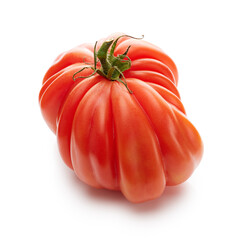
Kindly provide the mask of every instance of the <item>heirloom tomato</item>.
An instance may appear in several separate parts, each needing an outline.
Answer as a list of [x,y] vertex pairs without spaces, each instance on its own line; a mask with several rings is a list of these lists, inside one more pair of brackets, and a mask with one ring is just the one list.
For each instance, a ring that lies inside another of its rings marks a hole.
[[93,187],[115,190],[120,190],[130,202],[144,202],[159,197],[163,192],[166,185],[177,185],[188,179],[199,163],[202,156],[203,146],[199,133],[187,117],[177,89],[178,75],[176,66],[172,59],[159,48],[151,43],[122,34],[116,33],[93,44],[83,44],[76,47],[59,55],[44,76],[42,87],[39,96],[40,107],[44,118],[50,129],[56,134],[60,153],[64,161],[82,181]]

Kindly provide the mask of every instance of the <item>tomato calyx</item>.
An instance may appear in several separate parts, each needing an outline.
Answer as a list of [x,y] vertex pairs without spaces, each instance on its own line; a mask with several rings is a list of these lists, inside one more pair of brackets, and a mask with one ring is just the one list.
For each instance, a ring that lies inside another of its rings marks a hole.
[[[94,48],[94,66],[89,66],[85,67],[73,74],[73,80],[76,80],[78,78],[87,78],[92,76],[97,73],[98,74],[102,76],[111,81],[117,81],[122,83],[126,87],[130,94],[131,93],[133,92],[128,88],[126,80],[123,74],[124,71],[130,69],[131,65],[131,61],[127,54],[131,46],[132,45],[129,45],[124,53],[117,56],[114,56],[114,52],[118,41],[121,37],[129,37],[135,39],[141,39],[145,36],[141,35],[143,37],[139,38],[132,37],[128,35],[121,35],[114,40],[114,39],[111,39],[104,41],[98,51],[96,51],[97,42],[95,43]],[[86,69],[89,68],[93,70],[93,73],[88,76],[76,76],[77,74],[81,72],[85,69]],[[99,69],[97,68],[97,64],[98,60],[101,64],[101,68]]]

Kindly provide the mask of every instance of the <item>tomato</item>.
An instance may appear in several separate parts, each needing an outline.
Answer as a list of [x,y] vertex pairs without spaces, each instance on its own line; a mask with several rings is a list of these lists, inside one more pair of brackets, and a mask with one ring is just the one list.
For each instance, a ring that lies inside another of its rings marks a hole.
[[143,40],[117,33],[99,41],[95,44],[83,44],[76,47],[59,55],[44,76],[42,87],[39,96],[40,107],[44,118],[50,129],[56,134],[60,153],[66,165],[73,169],[79,179],[91,186],[98,188],[104,188],[114,190],[120,190],[128,200],[135,203],[148,201],[159,197],[167,185],[177,185],[188,179],[201,160],[203,149],[203,144],[199,133],[187,117],[177,89],[178,73],[176,66],[172,59],[156,46]]

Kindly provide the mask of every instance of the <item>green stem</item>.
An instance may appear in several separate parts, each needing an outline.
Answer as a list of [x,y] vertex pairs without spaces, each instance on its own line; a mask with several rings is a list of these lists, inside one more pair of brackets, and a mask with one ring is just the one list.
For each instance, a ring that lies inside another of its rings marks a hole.
[[[106,76],[108,72],[111,67],[111,63],[108,60],[108,56],[107,58],[108,52],[108,51],[113,42],[113,38],[112,40],[108,40],[104,42],[96,54],[96,56],[99,60],[101,64],[102,70],[102,71]],[[93,54],[95,55],[95,53]],[[95,58],[95,56],[93,57]]]
[[[121,37],[129,37],[135,39],[142,39],[140,38],[135,38],[128,35],[122,35],[120,36],[114,40],[114,39],[107,40],[103,42],[98,52],[96,52],[96,48],[97,42],[95,43],[94,50],[94,67],[86,67],[77,72],[73,75],[73,79],[82,78],[86,78],[84,77],[76,77],[77,74],[82,71],[86,68],[90,68],[95,71],[88,77],[89,77],[97,73],[102,76],[112,81],[117,81],[123,83],[129,92],[129,94],[133,92],[128,88],[125,77],[124,78],[123,72],[127,70],[131,67],[131,61],[127,54],[131,46],[129,46],[123,54],[117,56],[114,56],[114,52],[118,41]],[[101,64],[101,68],[99,69],[96,68],[97,62],[98,58]],[[110,53],[109,51],[110,48]]]

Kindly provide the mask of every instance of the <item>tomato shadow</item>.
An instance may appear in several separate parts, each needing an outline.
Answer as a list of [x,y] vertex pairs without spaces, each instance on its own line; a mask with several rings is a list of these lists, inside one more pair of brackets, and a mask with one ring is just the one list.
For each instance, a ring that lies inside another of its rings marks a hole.
[[120,191],[114,191],[103,189],[97,189],[89,186],[80,181],[73,173],[72,176],[72,180],[74,183],[76,188],[80,191],[80,195],[85,194],[88,200],[98,204],[102,206],[114,206],[118,209],[129,211],[138,214],[146,214],[158,212],[162,211],[166,211],[166,209],[170,209],[172,207],[182,199],[186,196],[189,188],[189,184],[185,183],[177,186],[170,186],[166,187],[164,192],[160,198],[143,203],[132,203],[127,200]]

